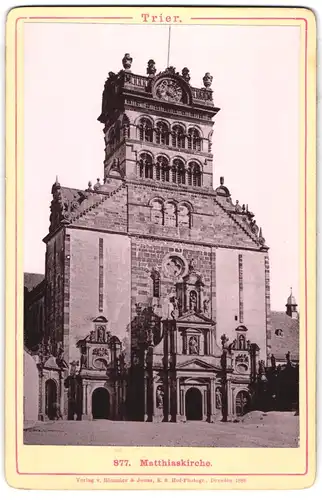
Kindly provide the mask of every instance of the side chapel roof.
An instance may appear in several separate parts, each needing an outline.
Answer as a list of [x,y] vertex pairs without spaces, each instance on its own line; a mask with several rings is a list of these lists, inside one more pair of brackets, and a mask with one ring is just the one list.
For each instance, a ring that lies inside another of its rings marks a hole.
[[298,361],[299,359],[299,320],[296,318],[292,318],[284,312],[276,311],[271,311],[271,354],[273,354],[277,360],[285,360],[286,353],[290,352],[291,360]]

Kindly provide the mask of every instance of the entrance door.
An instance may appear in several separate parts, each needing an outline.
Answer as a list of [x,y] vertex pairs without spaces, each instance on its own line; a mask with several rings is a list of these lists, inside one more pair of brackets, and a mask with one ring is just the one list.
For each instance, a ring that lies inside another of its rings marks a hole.
[[108,419],[110,412],[110,398],[108,390],[102,387],[103,388],[98,388],[93,391],[92,398],[92,413],[93,419]]
[[55,381],[52,379],[50,379],[46,381],[45,388],[46,402],[46,406],[45,411],[47,416],[50,420],[54,420],[56,416],[57,410],[56,412],[57,406],[57,387]]
[[186,416],[187,420],[202,420],[203,415],[202,408],[202,395],[200,390],[196,388],[190,388],[186,394]]
[[238,416],[242,416],[249,411],[249,394],[245,391],[239,391],[236,397],[236,415]]

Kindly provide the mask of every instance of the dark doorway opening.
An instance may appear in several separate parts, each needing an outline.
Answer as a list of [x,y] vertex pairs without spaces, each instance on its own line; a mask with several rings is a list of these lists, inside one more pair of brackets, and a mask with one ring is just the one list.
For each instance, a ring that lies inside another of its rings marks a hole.
[[187,420],[202,420],[203,415],[202,408],[202,395],[200,390],[196,388],[190,388],[186,394],[186,416]]
[[237,394],[236,399],[236,415],[240,417],[241,416],[245,415],[249,410],[249,406],[250,400],[248,392],[244,391],[241,391]]
[[57,386],[54,380],[50,379],[46,381],[45,388],[46,402],[46,406],[45,411],[47,416],[50,420],[54,420],[56,418],[57,408]]
[[93,419],[108,419],[110,415],[110,398],[108,390],[104,388],[98,388],[93,391],[92,397],[92,413]]

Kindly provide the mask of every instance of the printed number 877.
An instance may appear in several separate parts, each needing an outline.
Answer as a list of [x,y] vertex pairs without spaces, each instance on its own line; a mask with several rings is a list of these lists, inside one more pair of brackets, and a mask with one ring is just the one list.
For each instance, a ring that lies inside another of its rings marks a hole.
[[117,459],[113,461],[113,465],[116,466],[129,466],[130,464],[129,465],[129,460],[117,460]]

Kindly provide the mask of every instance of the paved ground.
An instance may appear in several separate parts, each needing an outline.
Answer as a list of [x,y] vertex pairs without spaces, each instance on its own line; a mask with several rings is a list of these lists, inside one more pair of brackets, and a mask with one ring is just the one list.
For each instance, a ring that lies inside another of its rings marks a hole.
[[169,423],[119,422],[105,420],[87,421],[60,421],[41,423],[36,423],[33,427],[29,422],[24,431],[24,443],[38,445],[83,445],[152,446],[246,447],[296,447],[298,443],[298,434],[299,418],[292,413],[284,413],[270,412],[266,414],[259,412],[253,412],[244,417],[242,422],[234,423],[228,423],[218,422],[211,424],[203,422]]

